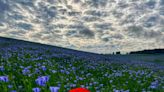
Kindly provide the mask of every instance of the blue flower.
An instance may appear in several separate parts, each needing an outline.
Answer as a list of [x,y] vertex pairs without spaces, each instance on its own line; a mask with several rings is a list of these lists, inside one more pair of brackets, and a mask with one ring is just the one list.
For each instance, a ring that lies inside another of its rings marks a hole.
[[50,91],[53,92],[59,92],[57,91],[61,88],[57,87],[50,87]]
[[31,72],[30,71],[28,68],[26,68],[22,70],[22,73],[25,75]]
[[58,72],[55,70],[50,71],[53,73],[54,73]]
[[150,86],[151,89],[156,89],[157,88],[159,84],[157,80],[153,82],[152,82]]
[[33,91],[34,92],[40,92],[41,90],[41,89],[37,87],[38,88],[34,88],[32,89]]
[[4,71],[4,69],[5,71],[4,66],[0,66],[0,71]]
[[47,84],[45,83],[49,81],[49,76],[43,76],[41,77],[40,77],[35,80],[36,84],[40,85],[41,86],[45,86]]
[[41,66],[42,70],[45,71],[48,69],[44,66]]
[[0,76],[0,81],[7,82],[9,81],[8,76]]
[[8,85],[8,88],[12,88],[14,86],[12,85]]

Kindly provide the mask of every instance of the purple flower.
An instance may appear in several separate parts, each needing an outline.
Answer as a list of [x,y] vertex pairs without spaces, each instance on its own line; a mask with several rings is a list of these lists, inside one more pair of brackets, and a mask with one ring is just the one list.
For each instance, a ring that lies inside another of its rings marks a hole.
[[41,90],[41,89],[37,87],[38,88],[34,88],[32,89],[33,91],[34,92],[40,92]]
[[40,85],[41,86],[45,86],[47,84],[45,83],[49,81],[49,76],[43,76],[41,77],[40,77],[35,80],[36,84]]
[[30,71],[28,68],[26,68],[22,70],[23,75],[25,75],[31,72]]
[[12,85],[8,85],[8,88],[12,88],[14,86]]
[[150,88],[152,89],[156,89],[158,87],[155,85],[151,85]]
[[58,72],[55,70],[50,71],[53,73],[54,73]]
[[41,71],[37,68],[35,68],[35,73],[39,73]]
[[53,92],[59,92],[57,91],[61,88],[57,87],[50,87],[50,91]]
[[5,71],[4,66],[0,66],[0,71],[4,71],[4,69]]
[[6,82],[10,81],[8,79],[8,76],[0,76],[0,81]]
[[45,71],[48,69],[44,66],[41,66],[42,70]]
[[158,86],[159,84],[157,79],[156,81],[152,82],[150,86],[151,89],[156,89]]

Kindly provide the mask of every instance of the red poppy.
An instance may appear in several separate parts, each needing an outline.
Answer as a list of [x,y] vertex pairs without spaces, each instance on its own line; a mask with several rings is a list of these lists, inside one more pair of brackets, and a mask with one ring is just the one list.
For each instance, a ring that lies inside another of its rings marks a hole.
[[69,91],[70,92],[90,92],[90,91],[84,88],[76,88]]

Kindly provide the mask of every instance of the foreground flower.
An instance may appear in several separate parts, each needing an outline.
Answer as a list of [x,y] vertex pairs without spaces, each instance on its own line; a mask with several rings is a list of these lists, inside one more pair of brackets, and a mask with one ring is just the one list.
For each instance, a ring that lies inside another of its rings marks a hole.
[[46,85],[46,81],[47,83],[49,79],[49,76],[44,76],[40,77],[35,80],[36,84],[37,84],[41,86],[45,86]]
[[90,91],[84,88],[76,88],[69,91],[70,92],[90,92]]
[[32,88],[33,92],[40,92],[42,90],[39,88],[33,88],[33,90]]
[[0,76],[0,81],[6,82],[10,81],[8,79],[8,76]]
[[50,87],[50,91],[53,92],[59,92],[57,91],[61,88],[57,87]]

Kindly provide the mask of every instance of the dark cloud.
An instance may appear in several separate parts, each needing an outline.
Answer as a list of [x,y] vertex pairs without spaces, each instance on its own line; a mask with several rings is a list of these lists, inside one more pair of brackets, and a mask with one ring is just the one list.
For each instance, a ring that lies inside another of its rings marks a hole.
[[128,4],[124,2],[120,2],[116,5],[118,5],[118,8],[127,8],[128,6]]
[[164,6],[163,6],[159,8],[159,14],[164,16]]
[[92,22],[99,21],[103,21],[101,18],[93,16],[86,16],[82,17],[82,21],[83,20],[86,22]]
[[101,40],[105,42],[111,41],[109,40],[111,39],[115,39],[120,40],[124,38],[124,36],[122,34],[118,33],[114,34],[110,34],[109,36],[105,37],[101,37]]
[[159,18],[159,16],[153,16],[149,17],[144,23],[145,28],[146,27],[150,27],[154,26],[159,22],[157,22]]
[[88,3],[89,4],[94,7],[105,7],[107,3],[105,2],[108,0],[89,0]]
[[158,31],[151,30],[144,32],[144,33],[143,37],[146,38],[155,38],[156,39],[160,37],[164,37],[164,36],[161,31]]
[[94,32],[87,28],[83,27],[82,29],[78,29],[74,30],[76,29],[72,30],[69,30],[66,34],[66,36],[73,37],[87,38],[94,38],[95,34]]
[[57,8],[53,6],[49,8],[47,10],[47,7],[45,11],[47,11],[47,14],[51,17],[55,17],[57,14]]
[[150,0],[146,3],[145,4],[150,8],[154,8],[156,4],[156,1]]
[[27,23],[17,23],[19,24],[15,25],[21,29],[27,30],[31,30],[32,29],[32,25]]
[[111,28],[112,24],[110,23],[103,23],[99,24],[95,24],[94,27],[95,28],[101,29],[102,30],[106,30]]
[[17,20],[23,20],[21,19],[26,18],[17,12],[16,12],[12,15],[8,15],[8,18],[11,18]]
[[83,28],[85,29],[80,30],[79,34],[88,38],[93,38],[95,34],[94,33],[94,32],[87,28]]
[[102,38],[102,41],[107,42],[110,40],[107,38]]
[[42,19],[46,22],[50,22],[48,21],[53,19],[51,18],[57,17],[58,11],[56,6],[51,6],[50,8],[47,4],[46,6],[44,2],[40,2],[39,4],[38,2],[38,8],[36,10],[38,14],[38,16],[37,17]]
[[161,6],[164,6],[164,0],[160,0],[160,2],[159,2]]
[[138,26],[134,25],[133,26],[129,26],[127,29],[129,33],[130,34],[128,35],[134,37],[132,36],[136,37],[140,37],[138,36],[142,35],[143,31],[143,27],[142,26]]
[[76,35],[77,35],[77,30],[68,30],[68,33],[67,31],[66,36],[72,37]]
[[112,35],[112,38],[117,39],[123,39],[125,37],[121,34],[117,33],[117,34]]
[[86,15],[90,15],[98,17],[106,17],[110,14],[108,12],[95,10],[88,10],[84,12]]
[[81,12],[72,11],[67,13],[69,14],[67,15],[72,16],[80,16],[81,14]]
[[83,29],[84,27],[85,26],[78,24],[74,24],[76,25],[70,25],[66,28],[73,29]]
[[127,18],[122,19],[119,24],[121,25],[119,26],[124,25],[125,25],[129,23],[134,23],[135,21],[135,15],[131,14],[130,14],[125,17]]
[[163,36],[162,31],[148,30],[143,30],[143,27],[139,26],[132,26],[128,28],[129,34],[129,36],[137,38],[152,39],[150,38],[156,39]]
[[121,18],[123,16],[121,15],[125,15],[120,11],[113,10],[112,12],[111,12],[113,16],[117,18]]
[[9,10],[9,5],[8,4],[3,2],[3,0],[0,0],[0,12],[1,14],[0,15],[4,13],[4,11]]
[[74,3],[78,3],[82,1],[79,0],[73,0]]
[[19,30],[21,31],[13,31],[9,33],[16,36],[22,36],[27,32],[23,31]]
[[25,6],[32,6],[30,7],[34,6],[32,1],[34,0],[13,0],[16,2]]
[[160,22],[161,25],[164,25],[164,19],[161,19]]

